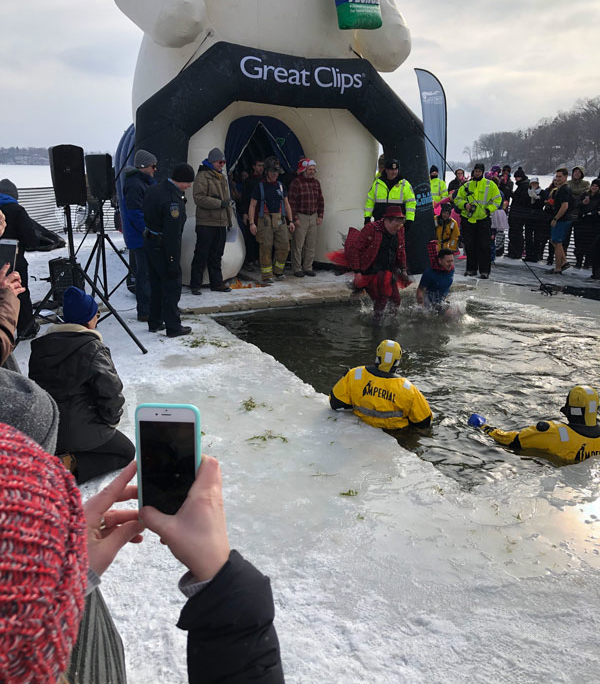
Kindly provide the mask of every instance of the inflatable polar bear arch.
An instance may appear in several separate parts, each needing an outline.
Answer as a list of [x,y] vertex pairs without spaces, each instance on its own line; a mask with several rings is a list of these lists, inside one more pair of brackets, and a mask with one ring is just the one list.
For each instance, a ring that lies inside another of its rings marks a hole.
[[[334,0],[115,0],[117,5],[144,33],[136,68],[133,87],[134,120],[138,107],[216,43],[221,41],[298,57],[348,59],[364,56],[378,71],[392,72],[404,62],[411,50],[410,34],[395,0],[380,0],[382,27],[374,30],[339,30]],[[361,225],[366,193],[372,183],[378,150],[378,142],[349,111],[342,109],[299,108],[239,101],[229,105],[190,138],[187,161],[196,169],[214,146],[223,149],[230,124],[241,117],[252,115],[273,117],[284,123],[294,132],[306,156],[316,160],[325,201],[325,216],[319,232],[316,261],[326,261],[325,253],[341,247],[341,239],[350,225]],[[246,253],[240,230],[229,234],[223,259],[223,275],[226,280],[237,275]],[[190,263],[195,241],[194,204],[188,196],[188,221],[183,235],[182,258],[183,280],[189,282]]]

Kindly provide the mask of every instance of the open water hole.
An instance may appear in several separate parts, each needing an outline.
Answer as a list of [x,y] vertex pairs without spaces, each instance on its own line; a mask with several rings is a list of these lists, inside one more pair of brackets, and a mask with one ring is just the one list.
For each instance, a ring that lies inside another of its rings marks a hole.
[[[473,412],[483,413],[493,425],[514,430],[542,419],[561,419],[560,409],[571,385],[582,383],[600,386],[598,363],[600,344],[598,326],[599,302],[561,295],[546,297],[528,288],[487,282],[472,291],[453,293],[452,305],[457,314],[451,321],[424,314],[414,306],[414,297],[406,296],[397,318],[385,320],[382,327],[372,326],[370,306],[363,301],[347,304],[270,310],[218,317],[217,321],[238,336],[270,354],[318,391],[326,394],[349,367],[373,363],[377,344],[384,338],[397,339],[404,351],[398,374],[409,378],[426,396],[435,415],[430,430],[406,430],[394,435],[401,446],[436,465],[441,471],[470,487],[482,481],[510,478],[525,470],[552,467],[545,459],[520,455],[496,445],[484,434],[467,426],[467,417]],[[359,420],[349,413],[337,420],[342,431],[345,420]]]

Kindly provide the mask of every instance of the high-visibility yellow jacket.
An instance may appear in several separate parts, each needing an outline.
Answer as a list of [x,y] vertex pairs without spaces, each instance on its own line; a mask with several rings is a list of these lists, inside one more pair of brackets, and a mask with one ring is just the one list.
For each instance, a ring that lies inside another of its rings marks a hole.
[[460,230],[457,222],[451,218],[448,221],[441,224],[441,220],[439,217],[436,222],[436,238],[438,242],[438,251],[443,248],[451,249],[454,253],[458,248],[458,243],[460,234]]
[[587,431],[590,435],[595,433],[599,436],[586,436],[575,431],[570,425],[557,421],[540,421],[535,425],[530,426],[519,431],[504,431],[487,425],[483,427],[484,431],[500,444],[518,449],[533,449],[543,452],[567,462],[579,462],[594,456],[600,456],[600,433],[597,429],[581,427],[582,431]]
[[431,423],[432,412],[425,398],[417,388],[404,378],[380,371],[376,366],[351,368],[335,385],[330,394],[330,404],[333,409],[343,408],[352,409],[354,414],[373,427],[392,429],[404,428],[409,426],[426,427]]
[[442,198],[448,197],[448,193],[447,186],[444,180],[439,178],[431,178],[430,183],[432,202],[439,202]]
[[399,180],[390,190],[382,178],[376,178],[371,187],[366,198],[364,216],[366,218],[373,216],[376,221],[384,215],[387,205],[401,205],[408,221],[414,221],[416,206],[416,198],[412,187],[408,181],[404,179]]
[[[461,186],[454,201],[455,206],[459,209],[461,216],[467,219],[469,223],[474,223],[487,217],[502,206],[502,197],[497,185],[492,181],[485,178],[478,180],[472,180],[466,183]],[[474,209],[473,213],[469,214],[465,208],[466,204],[470,204]]]

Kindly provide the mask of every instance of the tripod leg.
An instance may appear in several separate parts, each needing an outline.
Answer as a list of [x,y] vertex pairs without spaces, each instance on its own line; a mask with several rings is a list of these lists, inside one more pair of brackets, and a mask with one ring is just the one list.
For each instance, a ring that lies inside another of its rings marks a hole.
[[109,302],[108,298],[103,295],[85,271],[83,271],[79,265],[75,261],[74,268],[77,269],[92,289],[92,294],[97,294],[100,299],[113,316],[115,317],[122,327],[145,355],[148,351],[130,329],[118,313]]

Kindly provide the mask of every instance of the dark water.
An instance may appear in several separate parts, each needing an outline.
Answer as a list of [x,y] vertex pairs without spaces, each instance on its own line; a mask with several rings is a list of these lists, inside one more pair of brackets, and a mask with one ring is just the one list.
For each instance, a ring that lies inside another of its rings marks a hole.
[[542,418],[561,419],[560,408],[570,387],[581,382],[598,386],[598,362],[600,340],[594,312],[573,309],[573,297],[567,305],[556,297],[548,298],[544,308],[537,306],[539,296],[521,288],[522,303],[507,301],[507,290],[512,295],[520,289],[499,287],[491,294],[454,296],[453,304],[460,314],[450,321],[426,316],[407,304],[396,319],[387,321],[379,328],[373,328],[369,308],[358,304],[272,310],[218,318],[218,322],[238,336],[272,355],[303,380],[325,395],[348,368],[373,362],[378,343],[385,338],[397,339],[404,350],[398,373],[410,379],[427,397],[435,416],[432,428],[425,431],[404,430],[396,438],[402,446],[434,464],[445,473],[470,485],[480,481],[514,476],[525,469],[551,467],[545,460],[524,457],[495,445],[487,436],[465,425],[471,412],[483,413],[492,425],[516,430]]

